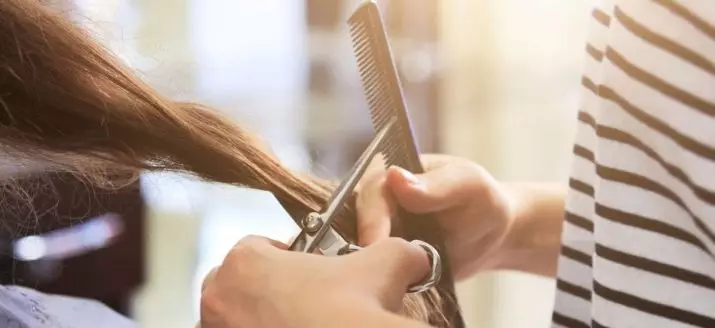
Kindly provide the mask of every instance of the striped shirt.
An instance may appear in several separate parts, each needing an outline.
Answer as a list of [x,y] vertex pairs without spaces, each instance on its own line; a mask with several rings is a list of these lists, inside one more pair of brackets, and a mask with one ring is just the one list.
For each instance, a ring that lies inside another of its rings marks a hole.
[[587,46],[586,67],[582,80],[583,98],[578,116],[579,125],[574,150],[574,157],[558,273],[556,302],[553,315],[553,327],[715,327],[715,1],[707,0],[672,1],[664,0],[611,0],[598,5],[592,13],[593,21]]

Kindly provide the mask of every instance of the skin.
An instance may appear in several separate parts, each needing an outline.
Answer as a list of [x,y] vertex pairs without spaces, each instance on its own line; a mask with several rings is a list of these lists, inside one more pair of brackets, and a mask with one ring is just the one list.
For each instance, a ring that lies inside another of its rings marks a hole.
[[361,182],[358,192],[358,235],[365,250],[337,258],[285,251],[285,245],[259,237],[250,237],[238,243],[219,267],[207,277],[202,294],[202,326],[206,328],[293,327],[426,327],[420,323],[396,315],[408,285],[421,280],[428,272],[428,262],[424,251],[403,240],[388,237],[397,205],[416,213],[435,213],[445,236],[445,241],[457,280],[485,270],[516,270],[549,276],[555,276],[564,207],[565,188],[549,185],[500,183],[481,167],[467,160],[449,156],[431,155],[422,157],[427,173],[415,175],[399,168],[382,169],[376,163]]
[[261,237],[251,236],[238,242],[219,267],[215,268],[205,279],[202,288],[200,328],[296,327],[386,327],[427,328],[424,324],[394,314],[402,305],[402,299],[408,286],[423,279],[429,272],[429,262],[426,254],[421,248],[399,238],[384,239],[359,252],[340,257],[331,257],[286,251],[287,245]]
[[395,209],[398,205],[413,213],[435,213],[442,229],[456,279],[463,279],[483,270],[517,270],[547,276],[555,276],[560,239],[566,189],[559,185],[517,183],[513,184],[499,182],[480,166],[465,159],[443,155],[424,155],[422,159],[426,173],[415,175],[394,166],[386,171],[375,168],[362,182],[358,198],[358,233],[361,245],[368,245],[388,237],[393,224]]

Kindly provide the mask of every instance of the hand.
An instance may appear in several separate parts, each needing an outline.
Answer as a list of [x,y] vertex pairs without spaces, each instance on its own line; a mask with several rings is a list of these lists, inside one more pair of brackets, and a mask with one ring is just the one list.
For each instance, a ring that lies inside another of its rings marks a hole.
[[286,251],[286,245],[260,237],[247,237],[238,243],[229,253],[222,264],[208,275],[202,286],[201,311],[201,328],[299,327],[402,326],[407,319],[391,314],[400,310],[405,292],[409,285],[424,278],[430,268],[426,253],[419,247],[397,238],[385,239],[358,252],[339,257],[331,257]]
[[403,169],[394,167],[387,170],[379,169],[371,170],[361,182],[357,200],[359,244],[368,245],[388,237],[395,224],[393,220],[398,204],[411,213],[435,213],[442,230],[455,279],[465,278],[477,271],[496,266],[497,255],[507,236],[514,221],[514,198],[507,189],[481,167],[474,163],[465,159],[440,155],[430,155],[421,157],[427,173],[414,175]]

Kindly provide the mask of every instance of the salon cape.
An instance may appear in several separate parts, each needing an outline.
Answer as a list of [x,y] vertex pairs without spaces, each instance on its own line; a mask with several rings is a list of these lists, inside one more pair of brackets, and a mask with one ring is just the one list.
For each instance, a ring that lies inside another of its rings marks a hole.
[[71,297],[44,294],[28,288],[13,286],[0,286],[0,327],[7,328],[109,328],[139,328],[138,324],[110,309],[99,302]]

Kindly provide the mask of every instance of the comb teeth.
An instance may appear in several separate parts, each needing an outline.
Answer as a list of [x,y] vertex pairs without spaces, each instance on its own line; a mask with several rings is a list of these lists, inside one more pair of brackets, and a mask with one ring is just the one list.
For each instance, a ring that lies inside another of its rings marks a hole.
[[394,166],[392,165],[403,167],[405,166],[398,164],[401,163],[408,162],[408,158],[404,154],[403,147],[400,143],[396,142],[398,140],[391,138],[385,142],[380,150],[384,157],[385,163],[387,167]]
[[402,91],[385,33],[382,21],[376,4],[372,1],[365,1],[355,11],[348,20],[350,35],[353,42],[353,49],[362,83],[364,92],[369,108],[374,129],[379,132],[394,116],[397,120],[391,134],[390,143],[384,147],[382,152],[388,167],[393,165],[402,167],[414,173],[421,173],[423,170],[407,113],[407,109],[402,95]]

